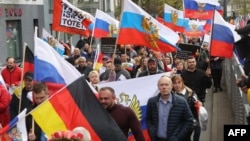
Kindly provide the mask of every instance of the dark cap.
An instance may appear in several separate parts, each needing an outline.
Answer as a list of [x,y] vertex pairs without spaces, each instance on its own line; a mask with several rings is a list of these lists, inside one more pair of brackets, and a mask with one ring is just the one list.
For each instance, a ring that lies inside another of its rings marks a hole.
[[31,72],[26,72],[24,76],[24,79],[28,79],[33,80],[34,78],[34,74]]
[[120,58],[115,58],[114,61],[114,65],[121,65],[122,63]]
[[109,57],[107,56],[103,56],[102,60],[109,60]]
[[157,62],[157,59],[155,57],[151,57],[148,59],[148,63],[152,61],[155,62]]

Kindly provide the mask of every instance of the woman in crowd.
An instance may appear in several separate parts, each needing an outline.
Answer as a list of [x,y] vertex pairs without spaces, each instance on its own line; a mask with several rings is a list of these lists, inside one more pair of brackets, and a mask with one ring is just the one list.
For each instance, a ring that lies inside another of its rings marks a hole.
[[[187,136],[187,140],[185,141],[191,141],[191,136],[193,131],[194,131],[193,141],[198,141],[200,136],[200,129],[198,123],[198,114],[197,110],[195,106],[195,103],[198,102],[197,99],[197,97],[193,90],[184,85],[184,82],[181,76],[179,75],[174,75],[173,77],[172,75],[173,89],[174,93],[178,95],[182,96],[186,99],[187,99],[188,104],[193,115],[194,119],[194,126],[193,130],[190,131],[188,135]],[[197,132],[196,130],[197,127]]]

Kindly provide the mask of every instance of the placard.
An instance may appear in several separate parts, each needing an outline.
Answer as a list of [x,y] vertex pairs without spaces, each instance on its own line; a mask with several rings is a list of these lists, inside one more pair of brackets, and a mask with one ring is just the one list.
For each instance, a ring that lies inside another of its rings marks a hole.
[[[114,37],[104,37],[106,38],[101,38],[101,50],[102,54],[105,54],[110,55],[114,54],[114,51],[116,42],[116,38]],[[125,48],[123,48],[119,45],[117,45],[116,54],[120,54],[119,55],[123,53],[124,53]]]

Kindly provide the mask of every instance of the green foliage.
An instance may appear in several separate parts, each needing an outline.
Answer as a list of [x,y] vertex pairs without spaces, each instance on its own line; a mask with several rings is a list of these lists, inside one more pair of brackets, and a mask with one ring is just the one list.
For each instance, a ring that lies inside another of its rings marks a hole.
[[250,14],[250,0],[231,0],[230,5],[234,6],[233,7],[233,9],[231,10],[235,11],[236,16],[238,15],[245,16],[249,14]]

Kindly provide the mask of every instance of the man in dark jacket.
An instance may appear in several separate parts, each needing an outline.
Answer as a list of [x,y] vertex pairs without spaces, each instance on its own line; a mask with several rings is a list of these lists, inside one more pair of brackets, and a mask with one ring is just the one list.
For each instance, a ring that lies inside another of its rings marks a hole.
[[[211,87],[212,83],[211,76],[211,69],[209,68],[207,68],[205,72],[202,70],[196,69],[196,65],[197,63],[195,57],[191,56],[187,58],[187,69],[183,71],[182,70],[181,77],[183,78],[184,82],[184,84],[193,90],[197,95],[199,100],[204,104],[206,96],[206,89]],[[194,130],[194,137],[193,135],[194,141],[200,140],[199,139],[201,130],[199,126],[197,126]]]
[[[119,81],[121,81],[129,79],[131,79],[131,75],[130,74],[127,70],[123,68],[121,60],[119,57],[118,57],[114,59],[114,63],[113,63],[115,67],[116,79],[114,80]],[[102,74],[101,78],[101,82],[103,80],[108,80],[109,76],[111,70],[109,69],[108,69]]]
[[79,72],[85,76],[85,79],[89,81],[88,74],[89,76],[89,73],[94,69],[92,68],[91,67],[87,65],[86,58],[82,56],[83,57],[79,57],[78,60],[78,66],[77,64],[76,68]]
[[181,77],[183,78],[184,82],[184,84],[190,88],[194,91],[195,91],[197,95],[199,100],[203,103],[205,102],[206,89],[211,87],[212,83],[211,76],[211,72],[210,68],[206,68],[208,69],[204,72],[203,70],[196,69],[196,65],[197,63],[195,57],[191,56],[187,59],[187,69],[183,71],[182,70]]
[[148,59],[148,63],[147,68],[146,70],[140,73],[138,77],[148,76],[151,75],[162,73],[164,73],[164,71],[158,68],[158,63],[156,58],[152,57]]
[[174,94],[171,92],[172,88],[172,82],[170,78],[166,76],[164,76],[159,79],[158,84],[158,88],[160,92],[159,95],[153,97],[148,100],[147,107],[146,122],[148,131],[152,141],[185,141],[185,138],[192,128],[193,122],[193,117],[186,100],[184,98]]
[[[36,123],[31,115],[28,115],[26,118],[26,126],[28,133],[28,140],[31,141],[43,141],[47,140],[43,132],[37,123]],[[32,109],[28,109],[28,111],[30,111],[49,98],[49,92],[47,87],[45,83],[41,82],[38,82],[33,85],[33,91],[32,89],[33,94],[34,104],[33,103]]]
[[25,86],[22,90],[20,96],[16,95],[18,94],[13,94],[12,99],[10,105],[10,114],[11,120],[17,116],[24,108],[30,109],[32,106],[32,96],[33,80],[33,73],[31,72],[26,72],[23,79],[24,80],[24,84]]

